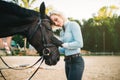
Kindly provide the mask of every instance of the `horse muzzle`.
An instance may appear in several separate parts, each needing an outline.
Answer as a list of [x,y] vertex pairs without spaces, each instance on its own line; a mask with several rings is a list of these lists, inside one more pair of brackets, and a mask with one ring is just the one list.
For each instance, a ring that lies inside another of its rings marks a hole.
[[52,66],[50,65],[56,65],[60,58],[60,54],[56,53],[55,53],[49,50],[51,49],[47,48],[43,50],[43,56],[45,60],[45,64]]

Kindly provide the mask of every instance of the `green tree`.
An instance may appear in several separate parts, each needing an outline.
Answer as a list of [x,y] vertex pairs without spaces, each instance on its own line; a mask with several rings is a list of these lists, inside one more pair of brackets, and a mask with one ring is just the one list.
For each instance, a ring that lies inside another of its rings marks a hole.
[[[103,51],[105,51],[106,45],[107,40],[106,42],[106,37],[105,34],[106,36],[106,32],[105,28],[107,28],[108,29],[110,33],[114,33],[114,27],[113,29],[114,23],[111,23],[111,18],[113,18],[114,14],[115,11],[118,10],[118,7],[117,7],[113,5],[109,7],[107,7],[105,6],[101,8],[100,9],[98,12],[98,16],[95,16],[94,19],[96,23],[96,25],[102,25],[102,30],[103,28],[102,32],[103,36]],[[112,39],[113,38],[116,36],[114,34],[110,34],[112,35]],[[115,44],[115,42],[117,41],[113,40]]]
[[[119,38],[117,31],[118,33],[119,31],[118,32],[119,28],[119,27],[114,26],[116,25],[116,21],[117,22],[117,26],[120,24],[118,24],[119,22],[117,19],[118,16],[115,13],[115,11],[119,8],[117,8],[113,6],[111,8],[111,5],[108,9],[108,7],[103,7],[99,10],[97,15],[96,16],[92,16],[94,17],[87,20],[83,20],[83,25],[81,26],[83,26],[82,30],[83,34],[84,45],[84,49],[86,49],[92,51],[100,51],[105,52],[103,51],[109,52],[120,51],[119,44],[118,44],[120,39]],[[116,27],[116,29],[114,28]]]

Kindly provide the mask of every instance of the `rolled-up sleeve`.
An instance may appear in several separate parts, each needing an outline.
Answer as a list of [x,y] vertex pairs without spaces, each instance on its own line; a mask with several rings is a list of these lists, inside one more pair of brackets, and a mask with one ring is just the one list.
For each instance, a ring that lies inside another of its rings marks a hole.
[[83,46],[83,40],[80,26],[75,22],[73,22],[70,26],[73,37],[73,41],[69,42],[65,42],[63,45],[64,48],[71,49],[82,48]]

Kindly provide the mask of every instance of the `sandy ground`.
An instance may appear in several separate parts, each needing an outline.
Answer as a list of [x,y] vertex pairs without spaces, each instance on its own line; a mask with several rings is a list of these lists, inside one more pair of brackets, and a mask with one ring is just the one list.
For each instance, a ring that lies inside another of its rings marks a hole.
[[[84,69],[83,79],[81,80],[120,80],[120,56],[83,56],[85,63],[85,71]],[[60,60],[57,64],[58,65],[52,66],[48,66],[43,63],[41,66],[41,67],[31,80],[66,80],[64,69],[64,61],[62,56]],[[37,68],[38,64],[37,65],[32,68],[31,68],[24,70],[15,70],[7,69],[3,69],[2,72],[7,80],[28,80],[28,79],[32,74],[35,70]],[[11,66],[16,67],[23,65],[23,66],[26,65],[31,65],[35,63],[39,58],[38,56],[6,56],[8,57],[3,57],[6,62]],[[6,67],[1,61],[0,59],[0,68],[4,68]],[[0,79],[0,80],[4,80],[1,76]]]

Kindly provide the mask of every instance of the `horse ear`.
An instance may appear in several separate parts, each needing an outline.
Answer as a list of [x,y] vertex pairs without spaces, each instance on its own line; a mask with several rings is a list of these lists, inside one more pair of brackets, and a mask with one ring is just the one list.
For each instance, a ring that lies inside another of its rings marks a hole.
[[42,2],[39,9],[41,10],[39,10],[40,12],[40,16],[43,20],[45,17],[45,8],[46,10],[45,4],[46,3]]

